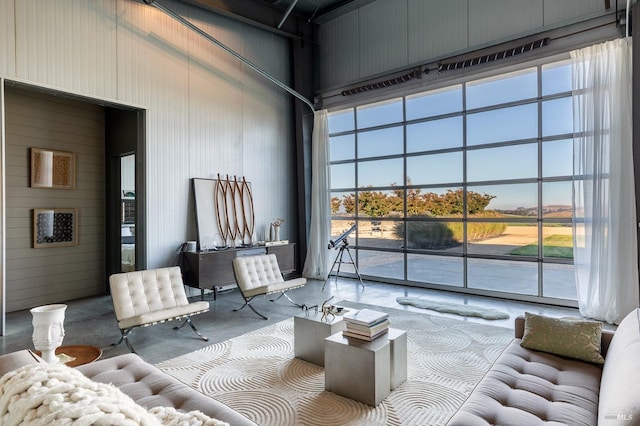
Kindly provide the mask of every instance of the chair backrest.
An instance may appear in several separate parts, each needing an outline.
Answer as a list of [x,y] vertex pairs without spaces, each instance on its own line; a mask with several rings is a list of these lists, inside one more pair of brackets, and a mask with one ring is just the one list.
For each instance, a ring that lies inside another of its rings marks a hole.
[[284,282],[275,254],[264,254],[266,255],[246,256],[241,256],[233,259],[233,266],[238,286],[243,290],[250,290],[255,288],[277,283]]
[[146,313],[189,304],[184,287],[181,271],[178,266],[115,274],[110,276],[110,288],[117,321]]

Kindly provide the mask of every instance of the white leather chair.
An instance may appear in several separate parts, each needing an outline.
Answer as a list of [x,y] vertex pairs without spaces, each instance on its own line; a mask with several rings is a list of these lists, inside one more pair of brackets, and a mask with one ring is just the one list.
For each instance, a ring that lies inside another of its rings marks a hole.
[[270,300],[275,301],[284,296],[288,300],[296,306],[301,307],[302,305],[295,303],[285,292],[303,286],[306,284],[306,278],[297,278],[285,281],[278,264],[277,259],[275,254],[264,254],[266,255],[246,256],[241,256],[233,259],[233,269],[237,284],[245,303],[242,307],[233,311],[238,311],[248,306],[258,315],[264,319],[269,319],[260,313],[251,305],[251,301],[257,296],[277,293],[281,293],[277,299]]
[[131,352],[136,353],[128,339],[129,334],[135,327],[144,327],[177,319],[185,319],[182,325],[173,328],[178,329],[187,323],[204,342],[209,340],[198,331],[191,320],[191,316],[209,311],[209,303],[205,301],[189,302],[184,287],[181,271],[178,266],[114,274],[109,279],[112,300],[116,317],[121,334],[121,338],[116,345],[124,341]]

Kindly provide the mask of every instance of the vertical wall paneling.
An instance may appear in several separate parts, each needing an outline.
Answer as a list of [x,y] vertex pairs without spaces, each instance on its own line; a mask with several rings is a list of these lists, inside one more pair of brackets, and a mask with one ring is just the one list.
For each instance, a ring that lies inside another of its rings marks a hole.
[[[602,10],[604,6],[604,0],[565,0],[561,1],[553,0],[544,0],[544,26],[551,25],[561,22],[570,20],[578,16],[582,16],[596,13]],[[625,1],[620,1],[618,6],[624,8],[626,3]],[[615,7],[615,0],[611,1],[611,6]]]
[[380,1],[368,4],[360,9],[359,18],[359,27],[360,76],[375,74],[395,68],[399,64],[404,64],[408,63],[407,46],[407,0],[399,0],[394,2],[384,2]]
[[[290,113],[281,108],[283,100],[289,100],[289,96],[210,42],[154,8],[137,3],[123,2],[118,34],[119,82],[119,96],[140,95],[129,101],[148,106],[147,153],[148,200],[147,267],[175,263],[177,249],[183,240],[195,238],[192,212],[190,208],[189,177],[215,177],[217,173],[251,177],[258,182],[274,179],[278,186],[285,187],[293,181],[293,163],[283,167],[256,167],[246,170],[244,164],[254,158],[255,163],[268,164],[270,157],[263,154],[258,147],[270,147],[273,143],[289,147],[293,140],[284,130],[283,120],[290,120]],[[220,41],[271,73],[289,69],[290,63],[287,41],[271,34],[179,2],[164,2],[165,5]],[[278,209],[270,207],[278,201],[266,196],[263,205],[256,201],[256,211],[287,210],[294,200],[279,200]],[[247,134],[257,134],[267,142],[261,145],[247,142]]]
[[[541,30],[576,22],[608,13],[602,0],[486,0],[482,1],[468,0],[429,1],[419,0],[377,0],[360,6],[344,15],[335,17],[320,24],[318,32],[319,56],[318,63],[320,67],[319,92],[325,93],[387,73],[407,68],[414,65],[425,64],[465,51],[516,38]],[[333,99],[332,104],[340,103]]]
[[111,0],[97,0],[89,2],[81,0],[58,0],[51,2],[36,0],[15,1],[16,74],[18,78],[65,89],[77,93],[88,93],[99,97],[114,98],[116,93],[116,63],[112,60],[115,50],[115,2]]
[[[242,152],[242,144],[243,84],[241,63],[223,50],[205,38],[194,35],[190,44],[189,81],[189,128],[192,133],[189,149],[189,173],[186,177],[216,178],[217,173],[224,175],[242,174],[241,160]],[[201,15],[193,23],[220,42],[237,51],[241,50],[240,38],[237,34],[237,24],[221,18],[206,23]]]
[[[259,76],[248,69],[244,74],[243,95],[245,110],[243,117],[243,152],[252,152],[256,155],[242,155],[242,174],[251,182],[255,199],[260,207],[256,212],[256,236],[261,240],[260,232],[265,230],[270,222],[277,218],[285,219],[281,232],[282,238],[291,238],[291,230],[297,229],[295,202],[295,147],[290,143],[292,131],[293,98],[272,83]],[[243,47],[243,55],[252,59],[254,63],[281,81],[291,86],[290,68],[287,62],[279,59],[287,56],[289,46],[288,41],[276,35],[264,33],[260,30],[255,29],[246,33],[246,38]],[[274,170],[281,170],[280,174],[273,173]],[[268,127],[268,123],[275,124]]]
[[[104,123],[104,110],[99,105],[8,87],[5,92],[6,187],[6,294],[8,311],[28,308],[44,304],[104,293],[105,236]],[[76,152],[76,190],[30,188],[30,151],[31,147]],[[78,208],[78,246],[34,249],[33,244],[33,208]]]
[[481,45],[496,40],[506,38],[511,35],[530,31],[544,26],[543,17],[543,0],[486,0],[481,2],[469,1],[469,46]]
[[408,63],[418,63],[426,58],[431,58],[440,56],[465,49],[468,44],[468,17],[467,0],[450,0],[446,2],[426,2],[422,0],[408,0],[408,34],[407,38],[408,46]]
[[[147,266],[175,264],[177,260],[177,250],[181,242],[185,240],[187,187],[184,176],[188,167],[189,130],[188,126],[189,84],[188,63],[189,31],[176,21],[157,9],[139,2],[121,1],[118,30],[118,96],[140,104],[147,105],[147,193]],[[166,6],[185,16],[187,7],[181,4],[165,2]]]
[[[294,202],[287,197],[293,190],[292,186],[295,181],[293,161],[289,154],[292,149],[289,135],[291,123],[291,96],[206,39],[196,35],[190,40],[189,81],[189,127],[191,142],[188,152],[190,157],[189,177],[216,178],[219,172],[223,178],[245,177],[252,185],[256,211],[257,229],[264,228],[275,213],[282,217]],[[289,72],[288,41],[278,36],[219,17],[211,22],[205,22],[196,8],[192,13],[192,22],[204,31],[275,77],[286,83],[290,80]],[[191,226],[188,231],[191,238],[195,238],[195,227]],[[278,188],[278,193],[272,193],[272,188]]]
[[320,86],[326,88],[345,82],[357,80],[360,76],[359,53],[359,42],[358,9],[327,22],[318,28],[318,52],[320,60],[318,61]]
[[15,28],[13,16],[14,16],[14,0],[0,0],[0,75],[15,76]]

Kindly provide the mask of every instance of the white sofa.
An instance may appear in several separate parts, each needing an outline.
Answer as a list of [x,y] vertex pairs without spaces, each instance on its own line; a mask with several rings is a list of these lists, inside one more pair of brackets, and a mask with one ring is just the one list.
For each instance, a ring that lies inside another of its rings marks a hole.
[[603,330],[600,345],[605,364],[593,363],[528,348],[521,346],[525,332],[525,322],[523,316],[516,319],[515,339],[504,351],[458,411],[449,422],[448,426],[511,425],[571,425],[628,426],[640,424],[640,309],[636,309],[625,317],[615,332]]
[[[209,417],[237,426],[256,426],[254,422],[222,403],[195,390],[143,360],[137,354],[124,354],[80,366],[75,368],[90,380],[100,384],[109,384],[114,386],[144,409],[150,410],[156,408],[173,408],[182,413],[198,411]],[[28,365],[45,362],[29,350],[22,350],[0,356],[0,378],[6,373]],[[2,405],[0,409],[0,418],[12,410],[11,403],[21,403],[13,397],[11,402],[8,406]],[[60,389],[68,389],[68,383],[60,385]],[[2,400],[4,389],[0,387],[0,400]],[[97,424],[106,424],[101,421]]]

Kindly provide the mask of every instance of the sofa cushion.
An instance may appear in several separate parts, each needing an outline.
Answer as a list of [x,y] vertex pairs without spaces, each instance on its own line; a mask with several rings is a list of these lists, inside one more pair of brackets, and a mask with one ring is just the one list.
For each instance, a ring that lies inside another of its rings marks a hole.
[[254,426],[256,424],[226,405],[195,390],[143,360],[138,355],[130,353],[96,361],[92,363],[77,367],[84,375],[98,382],[113,384],[139,404],[148,409],[155,407],[171,407],[184,412],[198,410],[209,416],[231,424],[235,426]]
[[521,345],[526,348],[541,351],[603,365],[604,359],[601,354],[601,346],[602,324],[596,321],[588,321],[569,319],[552,318],[533,314],[525,312],[525,327]]
[[598,425],[608,426],[637,424],[640,419],[640,324],[639,316],[640,310],[636,309],[626,316],[618,327],[609,346],[603,371],[601,385],[599,406]]
[[32,364],[40,363],[45,362],[41,358],[31,351],[26,349],[6,354],[0,356],[0,378],[6,373],[10,371],[14,370],[25,365]]
[[176,424],[188,425],[225,426],[229,425],[210,418],[199,412],[180,413],[171,407],[167,408],[154,407],[152,412],[147,411],[113,385],[92,381],[76,370],[59,363],[36,363],[25,365],[0,377],[0,424],[78,424],[86,425],[93,424],[144,425],[148,426]]
[[550,424],[595,425],[597,420],[598,400],[602,367],[598,365],[543,352],[534,351],[522,347],[520,339],[515,339],[501,355],[448,424],[449,426],[502,425],[535,425]]

